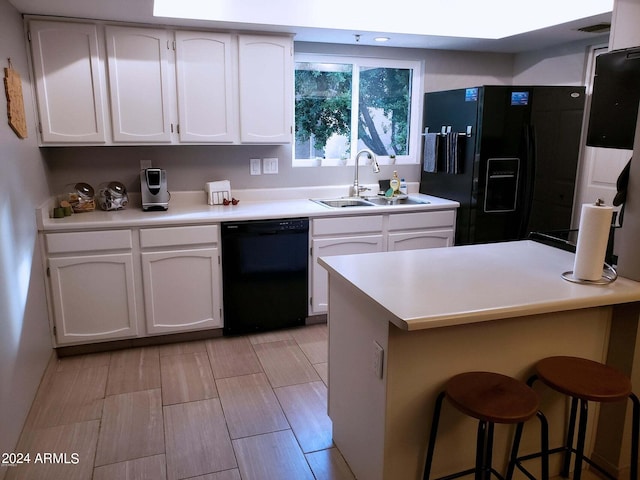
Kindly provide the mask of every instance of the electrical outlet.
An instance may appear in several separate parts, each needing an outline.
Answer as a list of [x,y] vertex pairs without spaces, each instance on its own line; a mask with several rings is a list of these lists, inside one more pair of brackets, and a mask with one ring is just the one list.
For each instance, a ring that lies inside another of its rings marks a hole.
[[264,158],[263,161],[263,170],[264,174],[278,174],[278,158]]
[[140,169],[143,170],[147,169],[148,168],[152,168],[152,161],[150,160],[140,160]]
[[378,344],[375,340],[373,343],[372,358],[372,366],[374,374],[377,378],[382,379],[383,377],[384,352],[383,347]]
[[261,175],[261,159],[257,158],[253,158],[251,159],[250,160],[250,174],[253,175]]

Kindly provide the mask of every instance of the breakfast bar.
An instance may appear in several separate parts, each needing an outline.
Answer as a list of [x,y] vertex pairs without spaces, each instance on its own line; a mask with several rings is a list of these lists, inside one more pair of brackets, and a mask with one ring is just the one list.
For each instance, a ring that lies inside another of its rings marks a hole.
[[[576,284],[564,280],[560,274],[573,268],[574,254],[525,239],[521,241],[435,249],[324,257],[318,261],[329,273],[329,415],[333,422],[333,440],[358,479],[421,479],[434,401],[448,378],[461,372],[482,370],[499,372],[525,381],[532,373],[535,362],[551,355],[572,355],[613,365],[629,376],[634,386],[640,385],[640,365],[636,348],[640,310],[640,283],[620,277],[609,285]],[[629,436],[631,407],[621,402],[590,414],[586,452],[616,474],[629,468]],[[432,472],[433,479],[473,465],[476,423],[444,404]],[[562,444],[568,407],[564,397],[537,383],[535,387],[550,425],[550,446]],[[503,472],[513,431],[509,426],[498,425],[495,433],[494,466]],[[526,424],[520,451],[524,454],[538,450],[540,432],[536,420]],[[558,474],[560,457],[551,459],[551,474]],[[538,470],[537,460],[530,463],[532,473]]]

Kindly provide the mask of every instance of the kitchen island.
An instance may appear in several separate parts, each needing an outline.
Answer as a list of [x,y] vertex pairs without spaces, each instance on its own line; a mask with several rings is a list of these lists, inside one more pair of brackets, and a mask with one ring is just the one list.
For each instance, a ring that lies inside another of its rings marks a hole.
[[[560,274],[573,268],[574,254],[530,241],[523,241],[447,248],[320,258],[319,263],[329,271],[329,415],[333,422],[333,439],[358,479],[421,479],[435,397],[449,377],[464,371],[485,370],[498,372],[526,380],[537,360],[552,355],[574,355],[611,364],[629,374],[634,385],[640,385],[639,361],[635,361],[638,316],[640,312],[640,283],[621,278],[606,286],[569,283]],[[630,407],[621,403],[611,409],[591,410],[587,450],[616,473],[628,467],[628,440]],[[476,423],[444,404],[432,473],[434,478],[473,465]],[[567,405],[563,397],[537,383],[535,389],[541,393],[542,407],[550,421],[550,446],[561,444]],[[495,467],[504,467],[512,433],[511,427],[497,426],[494,454]],[[539,426],[535,420],[527,425],[520,452],[534,452],[539,444]],[[552,473],[558,473],[558,458],[552,458]],[[539,462],[532,461],[530,466],[535,473]]]

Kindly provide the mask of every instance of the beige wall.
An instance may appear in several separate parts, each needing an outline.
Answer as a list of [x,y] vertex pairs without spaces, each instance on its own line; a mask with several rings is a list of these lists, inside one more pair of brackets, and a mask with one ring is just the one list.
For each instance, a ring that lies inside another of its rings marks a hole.
[[[6,67],[6,58],[11,58],[13,66],[21,75],[28,125],[28,139],[20,140],[6,123],[6,95],[0,95],[0,164],[0,271],[0,423],[0,452],[12,452],[14,448],[48,360],[52,352],[49,335],[41,261],[36,243],[35,207],[49,195],[42,158],[36,144],[35,125],[21,15],[5,0],[0,0],[0,56],[2,67]],[[0,480],[8,469],[0,468]]]
[[603,36],[591,36],[583,41],[569,43],[559,46],[533,51],[521,53],[515,56],[513,75],[513,83],[523,85],[527,84],[540,85],[564,85],[575,86],[584,85],[585,73],[589,48],[594,45],[606,45],[608,41],[608,35]]

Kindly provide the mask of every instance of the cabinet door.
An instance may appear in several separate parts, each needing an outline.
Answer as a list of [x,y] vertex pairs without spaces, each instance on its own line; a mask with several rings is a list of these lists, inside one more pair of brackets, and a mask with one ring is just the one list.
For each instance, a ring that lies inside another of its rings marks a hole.
[[179,133],[180,143],[229,143],[237,141],[237,97],[234,93],[233,56],[233,46],[231,34],[177,31],[175,35],[176,43],[176,66],[177,78]]
[[109,254],[103,255],[51,258],[49,262],[51,291],[57,342],[60,345],[75,343],[88,343],[99,340],[109,340],[137,336],[136,298],[133,274],[132,254]]
[[453,244],[454,233],[452,229],[445,229],[443,230],[422,231],[399,233],[389,233],[388,238],[388,251],[394,251],[420,249],[443,247],[452,246]]
[[218,327],[222,326],[220,314],[221,305],[220,298],[220,271],[217,248],[178,250],[142,253],[142,263],[147,333],[166,333]]
[[169,92],[168,55],[170,46],[169,35],[163,30],[107,26],[106,32],[113,135],[114,142],[128,142],[159,143],[171,141],[171,125]]
[[37,100],[40,122],[42,143],[102,143],[106,141],[104,117],[105,113],[104,70],[98,44],[97,26],[88,24],[39,21],[31,21],[29,26]]
[[291,37],[239,35],[239,44],[240,134],[242,143],[291,143],[293,111],[293,43]]
[[336,255],[381,252],[383,249],[383,235],[371,235],[369,236],[361,236],[334,238],[316,239],[312,240],[312,296],[311,313],[315,314],[326,313],[328,308],[328,275],[326,270],[318,264],[318,258]]

